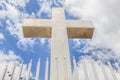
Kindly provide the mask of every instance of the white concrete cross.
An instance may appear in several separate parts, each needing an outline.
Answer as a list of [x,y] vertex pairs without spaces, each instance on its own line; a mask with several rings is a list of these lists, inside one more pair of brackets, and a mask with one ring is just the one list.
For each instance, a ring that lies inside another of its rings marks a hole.
[[[68,80],[72,80],[72,74],[70,58],[68,42],[68,38],[92,38],[93,33],[94,29],[93,25],[91,21],[71,20],[65,20],[64,9],[62,8],[53,8],[52,11],[52,18],[51,20],[47,19],[28,19],[24,20],[23,27],[24,38],[25,37],[39,38],[37,37],[46,38],[51,38],[51,57],[50,76],[50,80],[63,80],[67,79]],[[66,61],[66,65],[64,65],[64,61]]]

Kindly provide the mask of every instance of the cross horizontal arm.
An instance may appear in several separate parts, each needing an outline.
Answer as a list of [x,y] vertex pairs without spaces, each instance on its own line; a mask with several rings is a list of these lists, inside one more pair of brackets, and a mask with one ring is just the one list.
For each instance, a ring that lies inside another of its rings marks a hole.
[[51,20],[47,19],[25,19],[23,23],[23,27],[51,27],[52,25]]
[[44,38],[50,38],[51,36],[51,28],[52,24],[51,26],[51,21],[47,19],[41,19],[43,20],[37,19],[25,19],[23,23],[23,29],[24,37],[31,38],[29,37],[36,38],[41,38],[39,37]]
[[94,28],[93,25],[92,21],[82,20],[66,20],[66,24],[64,24],[68,27],[77,27],[90,28]]
[[94,29],[94,27],[91,21],[75,20],[67,20],[66,22],[68,37],[71,38],[92,38],[93,33]]

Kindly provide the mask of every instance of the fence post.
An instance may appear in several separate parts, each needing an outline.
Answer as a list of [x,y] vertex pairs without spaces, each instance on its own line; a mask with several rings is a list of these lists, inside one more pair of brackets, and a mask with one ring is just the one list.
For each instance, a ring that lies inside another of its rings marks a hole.
[[78,71],[76,61],[74,56],[73,58],[74,67],[74,71],[75,75],[74,73],[75,79],[75,80],[79,80],[78,73]]
[[113,80],[117,80],[117,78],[114,71],[110,62],[108,61],[109,68],[113,78]]
[[99,80],[98,77],[97,71],[96,70],[95,63],[91,57],[91,63],[94,75],[95,79],[95,80]]
[[20,70],[19,71],[17,80],[20,80],[21,75],[23,67],[23,62],[20,66]]
[[87,69],[85,61],[85,59],[83,59],[83,65],[82,63],[83,67],[83,68],[86,80],[89,80]]
[[102,62],[100,62],[101,67],[103,74],[105,80],[109,80],[106,72]]
[[14,75],[16,64],[15,62],[13,68],[13,69],[10,80],[12,80]]
[[3,73],[2,80],[4,80],[6,72],[7,72],[7,68],[8,66],[7,64]]
[[28,70],[26,76],[26,80],[29,80],[30,76],[30,73],[32,65],[32,61],[31,59],[28,67]]
[[40,70],[40,59],[39,59],[37,64],[36,75],[36,79],[34,80],[39,80],[39,76]]
[[49,65],[48,61],[48,57],[46,61],[46,65],[45,76],[45,80],[48,80],[48,63]]

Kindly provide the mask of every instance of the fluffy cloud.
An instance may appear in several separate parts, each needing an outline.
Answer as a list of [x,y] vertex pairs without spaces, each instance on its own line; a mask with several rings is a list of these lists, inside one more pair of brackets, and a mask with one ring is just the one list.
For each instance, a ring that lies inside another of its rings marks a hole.
[[[1,9],[0,12],[0,18],[1,20],[5,20],[6,25],[6,29],[8,30],[10,34],[15,36],[19,39],[22,38],[22,30],[21,25],[22,27],[21,21],[22,23],[23,19],[29,16],[28,14],[24,12],[24,9],[22,12],[18,9],[19,7],[18,6],[16,7],[14,4],[16,3],[13,1],[9,2],[11,1],[5,2],[7,1],[1,1],[0,4]],[[16,5],[18,4],[17,2]],[[3,24],[2,26],[4,26]]]
[[101,0],[90,0],[92,1],[86,0],[73,0],[75,1],[70,0],[66,0],[65,4],[66,8],[67,11],[71,13],[70,14],[75,16],[80,17],[80,19],[88,20],[92,20],[94,24],[95,28],[94,36],[93,39],[95,46],[98,46],[104,48],[111,48],[118,56],[120,52],[119,50],[120,46],[120,36],[119,38],[120,32],[120,26],[119,28],[120,22],[120,10],[118,10],[118,7],[120,7],[119,2],[120,4],[120,1],[118,0],[105,0],[107,1]]
[[[16,66],[14,76],[14,77],[12,78],[17,79],[19,70],[20,70],[20,66],[21,62],[23,62],[22,58],[20,56],[14,55],[16,54],[12,51],[10,49],[8,53],[4,53],[3,51],[0,51],[0,57],[1,55],[0,62],[0,78],[2,78],[3,73],[5,69],[5,66],[8,65],[7,72],[5,76],[5,80],[11,79],[10,78],[9,74],[11,74],[13,69],[14,64],[16,64]],[[24,64],[23,65],[22,75],[21,75],[24,80],[25,78],[25,77],[27,70],[27,66],[28,65]],[[32,74],[31,72],[31,76],[32,78]]]
[[29,50],[27,49],[32,50],[33,46],[34,48],[35,42],[34,40],[36,39],[32,39],[30,38],[26,39],[22,38],[24,39],[19,40],[17,43],[18,48],[25,51]]
[[0,57],[1,55],[0,62],[6,61],[9,62],[19,60],[21,60],[20,56],[16,56],[13,51],[9,50],[8,54],[6,54],[1,51],[0,52]]
[[61,7],[62,6],[63,8],[65,1],[66,0],[37,0],[38,3],[40,7],[40,9],[37,14],[37,16],[39,16],[40,18],[41,14],[42,13],[48,14],[47,15],[50,19],[51,17],[51,7],[54,7],[52,6],[57,7]]
[[[30,15],[24,11],[26,4],[27,2],[28,4],[29,0],[25,0],[17,1],[19,0],[15,0],[13,1],[1,1],[0,4],[1,9],[0,12],[0,19],[5,20],[6,25],[6,30],[13,36],[17,39],[18,39],[18,44],[19,42],[21,46],[22,44],[20,43],[24,43],[20,41],[23,41],[24,37],[23,39],[22,25],[23,19],[27,17],[34,17],[34,15]],[[19,8],[23,8],[23,11],[20,11]],[[26,44],[29,44],[27,41],[27,43],[23,42]],[[0,26],[5,26],[5,25],[0,24],[2,25]],[[30,42],[34,41],[30,39],[28,39],[32,41]],[[26,48],[28,45],[25,45]],[[30,43],[30,45],[31,44],[33,43]],[[2,36],[1,37],[2,39]],[[19,49],[19,46],[18,47]]]
[[12,1],[10,0],[6,0],[8,3],[13,5],[17,7],[23,7],[23,8],[27,5],[25,4],[29,2],[29,0],[19,0],[21,1],[17,0]]
[[43,13],[47,14],[50,19],[51,15],[51,8],[52,4],[51,1],[43,0],[37,0],[40,7],[39,12],[38,10],[37,16],[39,16],[40,17],[42,13]]
[[1,32],[0,34],[0,40],[3,40],[4,38],[4,36]]
[[102,47],[97,46],[95,42],[94,43],[94,38],[93,40],[89,40],[81,39],[83,40],[79,39],[73,39],[73,44],[75,45],[71,48],[76,51],[77,54],[81,54],[81,53],[85,55],[83,56],[87,56],[85,57],[90,56],[98,60],[100,59],[104,62],[106,62],[108,60],[113,60],[113,61],[117,59],[118,60],[119,60],[119,56],[116,56],[116,54],[114,54],[114,51],[111,51],[113,50],[108,48]]
[[0,35],[0,44],[3,44],[3,40],[5,40],[4,36],[1,32]]
[[[41,15],[37,15],[43,13],[49,14],[48,16],[50,17],[50,13],[51,11],[49,3],[48,3],[44,1],[42,5],[39,7],[41,7],[37,14],[36,14],[34,13],[31,14],[31,15],[27,12],[25,8],[26,8],[26,4],[30,1],[28,0],[24,0],[18,1],[19,0],[9,1],[5,0],[7,1],[2,0],[0,3],[0,9],[1,7],[0,14],[0,19],[4,21],[6,25],[6,29],[10,34],[11,35],[13,36],[18,40],[17,45],[19,49],[24,50],[28,49],[29,48],[33,48],[30,46],[34,46],[35,42],[34,43],[35,39],[30,39],[30,38],[25,40],[23,36],[22,27],[22,23],[25,18],[35,18],[36,15],[40,16]],[[40,38],[40,41],[42,44],[46,42],[46,39],[42,39],[42,41]],[[0,23],[1,26],[5,26],[5,25]],[[22,11],[20,10],[21,8],[22,10]],[[46,6],[47,4],[47,8]]]

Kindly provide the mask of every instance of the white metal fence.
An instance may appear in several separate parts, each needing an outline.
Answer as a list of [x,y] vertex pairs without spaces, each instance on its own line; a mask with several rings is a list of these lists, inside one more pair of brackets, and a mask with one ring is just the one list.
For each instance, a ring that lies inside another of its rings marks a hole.
[[[97,80],[120,80],[120,69],[118,64],[116,63],[117,70],[114,70],[111,65],[109,61],[108,63],[108,66],[102,64],[104,63],[101,62],[98,64],[95,63],[97,62],[92,59],[86,60],[87,59],[82,59],[80,63],[77,63],[80,65],[77,65],[75,58],[73,58],[73,66],[74,66],[73,70],[74,68],[73,73],[73,80],[94,80],[92,79]],[[17,73],[17,78],[15,80],[30,80],[30,74],[32,66],[32,60],[30,60],[27,71],[25,79],[22,79],[24,78],[20,75],[22,75],[23,67],[23,63],[21,63],[21,65],[19,67],[19,71]],[[4,68],[4,72],[3,70],[1,77],[2,76],[0,79],[2,80],[6,80],[5,78],[7,74],[8,76],[10,77],[9,80],[14,80],[13,77],[14,77],[16,66],[16,65],[15,63],[10,74],[8,75],[7,72],[8,74],[8,66],[10,65],[6,65]],[[39,77],[40,71],[40,58],[37,63],[36,72],[35,80],[40,80],[40,75]],[[48,74],[49,66],[48,68],[49,62],[47,58],[46,62],[45,73],[45,80],[48,80]],[[89,64],[90,64],[90,65],[92,69],[92,71],[90,72],[88,67],[90,67],[86,65]],[[100,77],[101,74],[99,73],[98,66],[100,70],[101,68],[101,71],[103,78]],[[106,71],[106,67],[109,69],[109,73]],[[94,78],[91,78],[90,74],[91,75],[92,73]],[[81,71],[83,71],[83,74],[81,74]],[[79,67],[81,66],[82,68]],[[84,79],[83,77],[84,75]],[[67,75],[66,76],[67,78]]]

